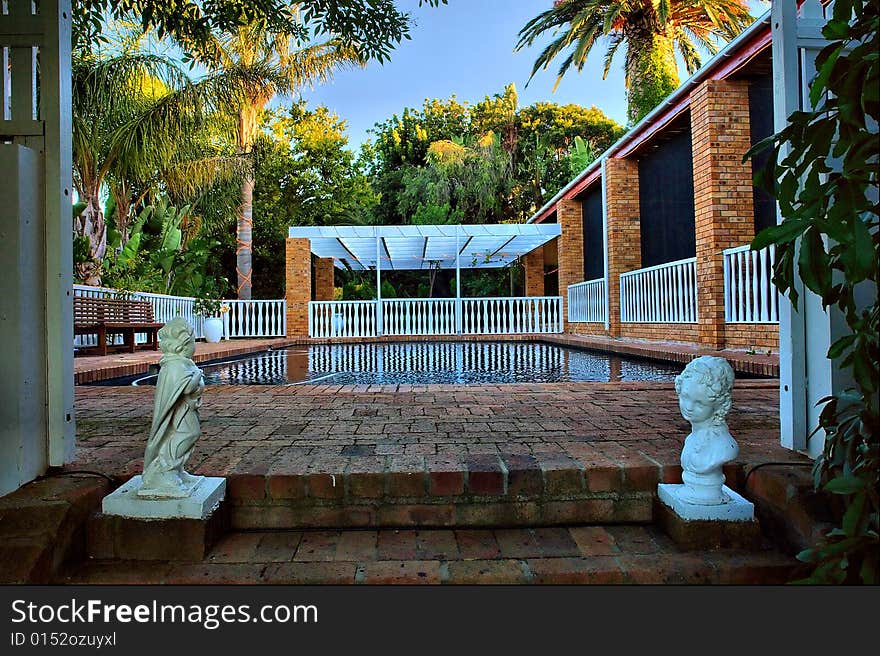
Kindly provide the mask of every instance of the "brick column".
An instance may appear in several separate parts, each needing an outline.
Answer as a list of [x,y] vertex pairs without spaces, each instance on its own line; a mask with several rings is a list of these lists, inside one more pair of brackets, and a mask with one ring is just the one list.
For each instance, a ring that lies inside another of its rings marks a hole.
[[699,335],[701,344],[713,348],[724,348],[724,292],[722,250],[748,243],[754,236],[754,217],[751,163],[741,159],[750,146],[750,131],[748,85],[746,81],[709,80],[700,85],[690,96],[694,182]]
[[580,201],[572,199],[562,199],[557,204],[557,219],[561,229],[561,234],[557,241],[559,266],[558,271],[559,293],[562,298],[562,308],[565,332],[569,329],[567,301],[568,285],[584,281],[583,251],[584,247],[582,205]]
[[311,296],[311,265],[310,240],[306,238],[287,238],[286,243],[286,279],[285,283],[287,307],[286,314],[287,336],[296,338],[303,337],[308,337],[308,306]]
[[315,258],[315,300],[318,301],[330,301],[334,300],[334,262],[333,258]]
[[543,245],[525,255],[523,259],[524,269],[524,289],[525,296],[545,296],[544,271],[544,254]]
[[641,268],[641,238],[638,163],[633,160],[608,158],[605,167],[607,237],[608,247],[609,334],[616,337],[620,336],[620,274]]

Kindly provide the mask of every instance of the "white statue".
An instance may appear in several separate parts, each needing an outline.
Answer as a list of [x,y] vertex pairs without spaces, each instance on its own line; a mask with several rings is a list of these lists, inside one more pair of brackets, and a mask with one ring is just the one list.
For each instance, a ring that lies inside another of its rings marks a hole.
[[686,439],[681,455],[682,477],[684,485],[679,494],[683,501],[698,505],[713,505],[725,503],[730,499],[722,489],[725,479],[721,467],[738,456],[738,445],[729,432],[726,420],[732,401],[731,397],[734,380],[734,371],[725,358],[702,356],[691,361],[675,380],[675,388],[679,398],[679,405],[682,415],[691,425],[692,431]]
[[187,498],[205,477],[188,474],[183,468],[201,434],[199,412],[204,385],[203,373],[191,359],[195,349],[195,340],[192,326],[184,319],[177,316],[158,331],[162,354],[155,394],[155,401],[152,425],[145,452],[142,484],[136,495],[142,498]]

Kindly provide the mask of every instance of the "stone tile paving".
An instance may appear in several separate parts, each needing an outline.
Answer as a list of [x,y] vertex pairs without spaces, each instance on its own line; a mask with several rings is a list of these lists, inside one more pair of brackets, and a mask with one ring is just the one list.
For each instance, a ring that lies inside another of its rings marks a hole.
[[[678,457],[688,426],[679,413],[675,391],[669,382],[456,386],[219,386],[206,389],[201,410],[203,435],[189,463],[190,470],[209,475],[291,475],[272,484],[296,487],[304,476],[320,495],[321,474],[356,473],[360,494],[370,496],[372,487],[383,483],[365,478],[371,472],[384,472],[393,485],[419,487],[408,474],[427,470],[427,493],[456,494],[464,482],[458,474],[464,468],[476,473],[470,484],[492,488],[501,472],[508,487],[538,484],[566,488],[573,471],[590,469],[588,486],[612,485],[622,465],[632,477],[661,468],[662,476],[677,476]],[[78,450],[71,468],[97,470],[123,478],[140,471],[152,410],[152,387],[77,387],[76,394]],[[740,446],[739,465],[802,458],[779,447],[777,381],[738,380],[729,425]],[[541,471],[540,480],[529,478],[529,471]],[[325,494],[336,494],[332,485]]]
[[708,552],[682,552],[656,528],[635,526],[586,526],[492,530],[370,530],[258,532],[234,533],[223,538],[202,562],[189,563],[110,561],[93,561],[76,564],[58,576],[56,583],[177,583],[384,584],[607,584],[629,583],[650,584],[777,584],[787,582],[797,567],[795,559],[768,548],[756,551],[721,550]]

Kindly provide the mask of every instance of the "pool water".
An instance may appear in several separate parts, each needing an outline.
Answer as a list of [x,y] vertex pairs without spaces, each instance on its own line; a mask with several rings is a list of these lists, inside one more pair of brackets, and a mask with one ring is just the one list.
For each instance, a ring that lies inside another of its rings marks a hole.
[[[514,383],[653,381],[671,381],[682,369],[680,365],[569,348],[538,342],[403,342],[391,343],[314,345],[264,352],[231,361],[201,364],[207,385],[343,384],[348,385],[393,384],[460,384],[464,385]],[[133,384],[155,384],[156,375],[137,378]]]

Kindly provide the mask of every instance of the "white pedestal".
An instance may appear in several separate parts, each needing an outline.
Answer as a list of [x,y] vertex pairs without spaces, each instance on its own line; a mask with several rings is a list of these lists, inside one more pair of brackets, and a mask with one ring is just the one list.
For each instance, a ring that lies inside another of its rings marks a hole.
[[681,494],[685,486],[681,484],[658,484],[658,495],[660,500],[674,511],[678,516],[687,521],[699,520],[704,521],[727,521],[742,522],[754,520],[754,505],[725,485],[721,488],[728,501],[714,505],[700,505],[691,503],[681,498]]
[[102,510],[104,514],[143,519],[205,519],[217,508],[225,496],[226,480],[221,477],[204,477],[187,498],[146,498],[138,497],[137,492],[141,485],[142,478],[139,474],[102,500]]

